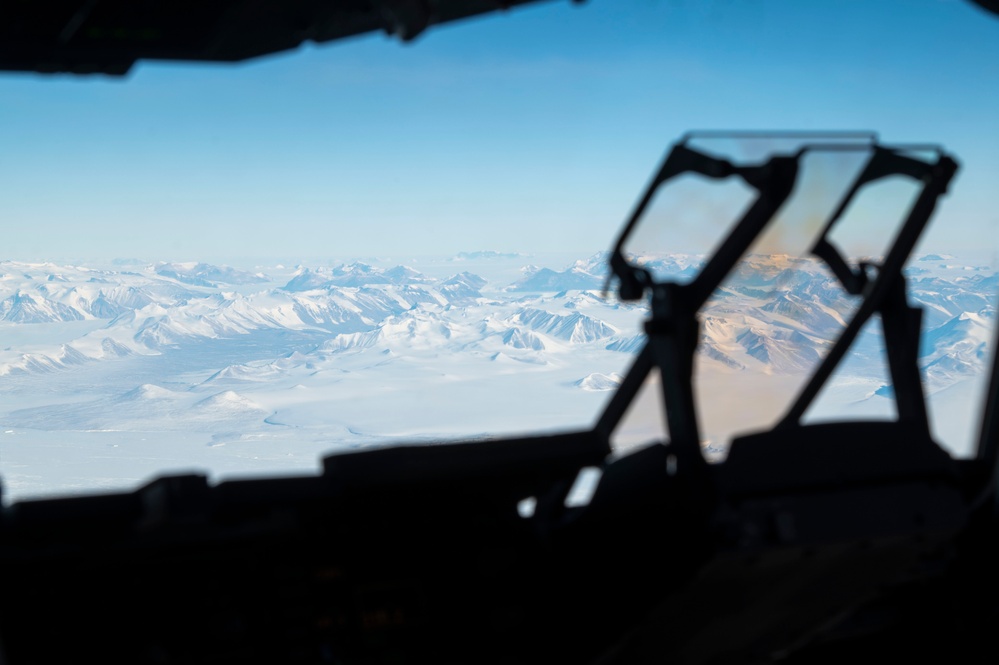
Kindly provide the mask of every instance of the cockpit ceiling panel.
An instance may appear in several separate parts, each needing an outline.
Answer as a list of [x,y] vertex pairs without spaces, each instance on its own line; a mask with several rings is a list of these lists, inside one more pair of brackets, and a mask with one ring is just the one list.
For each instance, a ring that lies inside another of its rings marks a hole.
[[124,75],[138,59],[233,62],[295,48],[308,41],[321,43],[381,30],[407,41],[431,26],[540,0],[222,0],[215,2],[180,0],[165,2],[149,0],[14,0],[0,3],[0,70],[51,73]]

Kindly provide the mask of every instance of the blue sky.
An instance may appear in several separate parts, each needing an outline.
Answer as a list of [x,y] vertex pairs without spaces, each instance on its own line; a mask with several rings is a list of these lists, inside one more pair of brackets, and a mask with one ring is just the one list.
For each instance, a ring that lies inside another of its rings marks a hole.
[[958,155],[964,165],[927,244],[943,252],[999,245],[999,19],[962,0],[809,1],[791,0],[591,0],[579,7],[556,1],[434,29],[405,46],[382,35],[301,49],[237,66],[140,63],[126,79],[0,74],[0,218],[4,225],[0,258],[70,260],[123,256],[154,260],[227,260],[271,256],[285,260],[374,255],[400,257],[481,249],[530,252],[593,251],[607,247],[668,144],[691,128],[875,129],[888,141],[936,141]]

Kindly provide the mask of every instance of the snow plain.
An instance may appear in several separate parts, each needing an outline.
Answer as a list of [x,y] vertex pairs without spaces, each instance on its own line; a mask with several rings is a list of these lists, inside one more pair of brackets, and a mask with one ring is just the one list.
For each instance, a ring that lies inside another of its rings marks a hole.
[[[641,346],[645,306],[601,297],[606,277],[603,254],[572,260],[474,251],[448,258],[243,269],[194,263],[81,266],[0,262],[0,468],[5,500],[132,487],[158,474],[196,471],[219,477],[314,473],[323,453],[376,445],[488,439],[510,434],[590,427]],[[704,310],[696,381],[706,448],[721,457],[731,434],[763,428],[775,422],[856,306],[815,262],[774,255],[748,257]],[[967,456],[976,430],[995,323],[999,276],[990,268],[932,255],[913,262],[909,269],[912,298],[926,310],[921,356],[936,434],[953,453]],[[893,403],[882,360],[880,328],[870,325],[808,418],[891,417]],[[620,449],[666,436],[653,385],[614,438]],[[675,255],[643,258],[665,273],[696,270],[697,257]]]

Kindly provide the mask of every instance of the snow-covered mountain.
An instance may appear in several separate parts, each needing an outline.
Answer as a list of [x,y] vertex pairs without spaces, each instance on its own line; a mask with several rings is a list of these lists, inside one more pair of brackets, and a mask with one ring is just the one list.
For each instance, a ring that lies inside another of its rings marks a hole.
[[[531,266],[505,281],[488,281],[476,273],[476,261],[493,264],[519,257],[470,254],[414,265],[360,263],[243,270],[198,263],[131,264],[110,269],[0,261],[0,423],[11,432],[59,430],[70,440],[114,432],[183,432],[216,449],[251,440],[356,445],[371,441],[490,435],[503,432],[588,425],[644,343],[645,305],[603,298],[606,253],[560,265]],[[797,377],[815,367],[844,327],[857,304],[817,262],[780,255],[760,255],[741,262],[702,311],[697,372],[724,376]],[[942,257],[917,260],[918,274],[911,274],[911,299],[926,311],[920,356],[929,394],[951,394],[983,372],[991,356],[999,283],[994,271]],[[841,371],[842,403],[885,401],[880,332],[874,327],[864,332]],[[651,269],[684,281],[701,268],[701,256],[674,255],[638,258]]]
[[608,270],[606,261],[607,253],[598,253],[586,259],[579,260],[562,270],[553,270],[547,267],[529,266],[524,269],[524,277],[509,286],[509,291],[532,292],[583,290],[598,290],[603,287],[607,279]]
[[[202,264],[162,263],[139,272],[98,271],[87,268],[5,263],[0,285],[8,293],[0,302],[0,321],[21,325],[92,321],[104,323],[46,348],[32,347],[29,354],[7,347],[0,372],[166,352],[197,340],[221,340],[262,331],[308,331],[326,336],[315,348],[326,353],[374,346],[431,347],[434,339],[457,353],[497,334],[506,347],[558,354],[568,347],[587,345],[607,351],[635,353],[644,340],[637,327],[643,306],[623,308],[617,301],[603,299],[592,287],[604,281],[601,253],[558,270],[532,268],[525,277],[511,284],[487,285],[486,280],[468,271],[437,279],[403,265],[385,269],[362,263],[298,269],[283,286],[245,294],[227,290],[217,282],[263,279],[262,274]],[[728,367],[773,373],[803,371],[815,365],[844,326],[856,304],[816,262],[782,256],[753,256],[742,262],[706,306],[702,318],[701,355]],[[924,366],[978,371],[986,360],[989,331],[994,323],[997,275],[980,271],[967,275],[923,276],[913,279],[912,298],[928,312],[922,354]],[[694,256],[643,258],[642,263],[670,265],[682,272],[699,263]]]
[[211,287],[223,285],[266,283],[269,279],[262,273],[255,273],[226,266],[217,266],[209,264],[193,262],[189,263],[161,263],[156,266],[156,273],[162,276],[174,279],[188,284]]

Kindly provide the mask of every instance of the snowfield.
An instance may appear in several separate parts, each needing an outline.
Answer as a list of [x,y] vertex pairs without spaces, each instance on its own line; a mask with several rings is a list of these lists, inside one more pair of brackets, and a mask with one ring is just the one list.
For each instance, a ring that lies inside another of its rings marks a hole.
[[[5,499],[133,486],[155,474],[196,470],[216,476],[313,472],[322,454],[341,449],[383,444],[489,438],[531,431],[552,431],[591,426],[643,343],[644,306],[603,297],[605,254],[547,266],[527,265],[539,258],[495,252],[473,252],[411,265],[360,261],[324,266],[231,268],[198,262],[104,267],[0,262],[0,465]],[[774,255],[750,257],[740,265],[703,311],[696,383],[706,447],[721,455],[731,434],[771,425],[845,325],[856,305],[815,262]],[[921,356],[936,434],[955,453],[968,454],[994,337],[999,278],[993,269],[929,254],[908,268],[912,298],[926,310]],[[891,417],[892,408],[879,327],[870,325],[809,417]],[[666,436],[652,388],[617,439],[622,447]],[[643,256],[658,271],[686,281],[701,263],[700,256]]]

